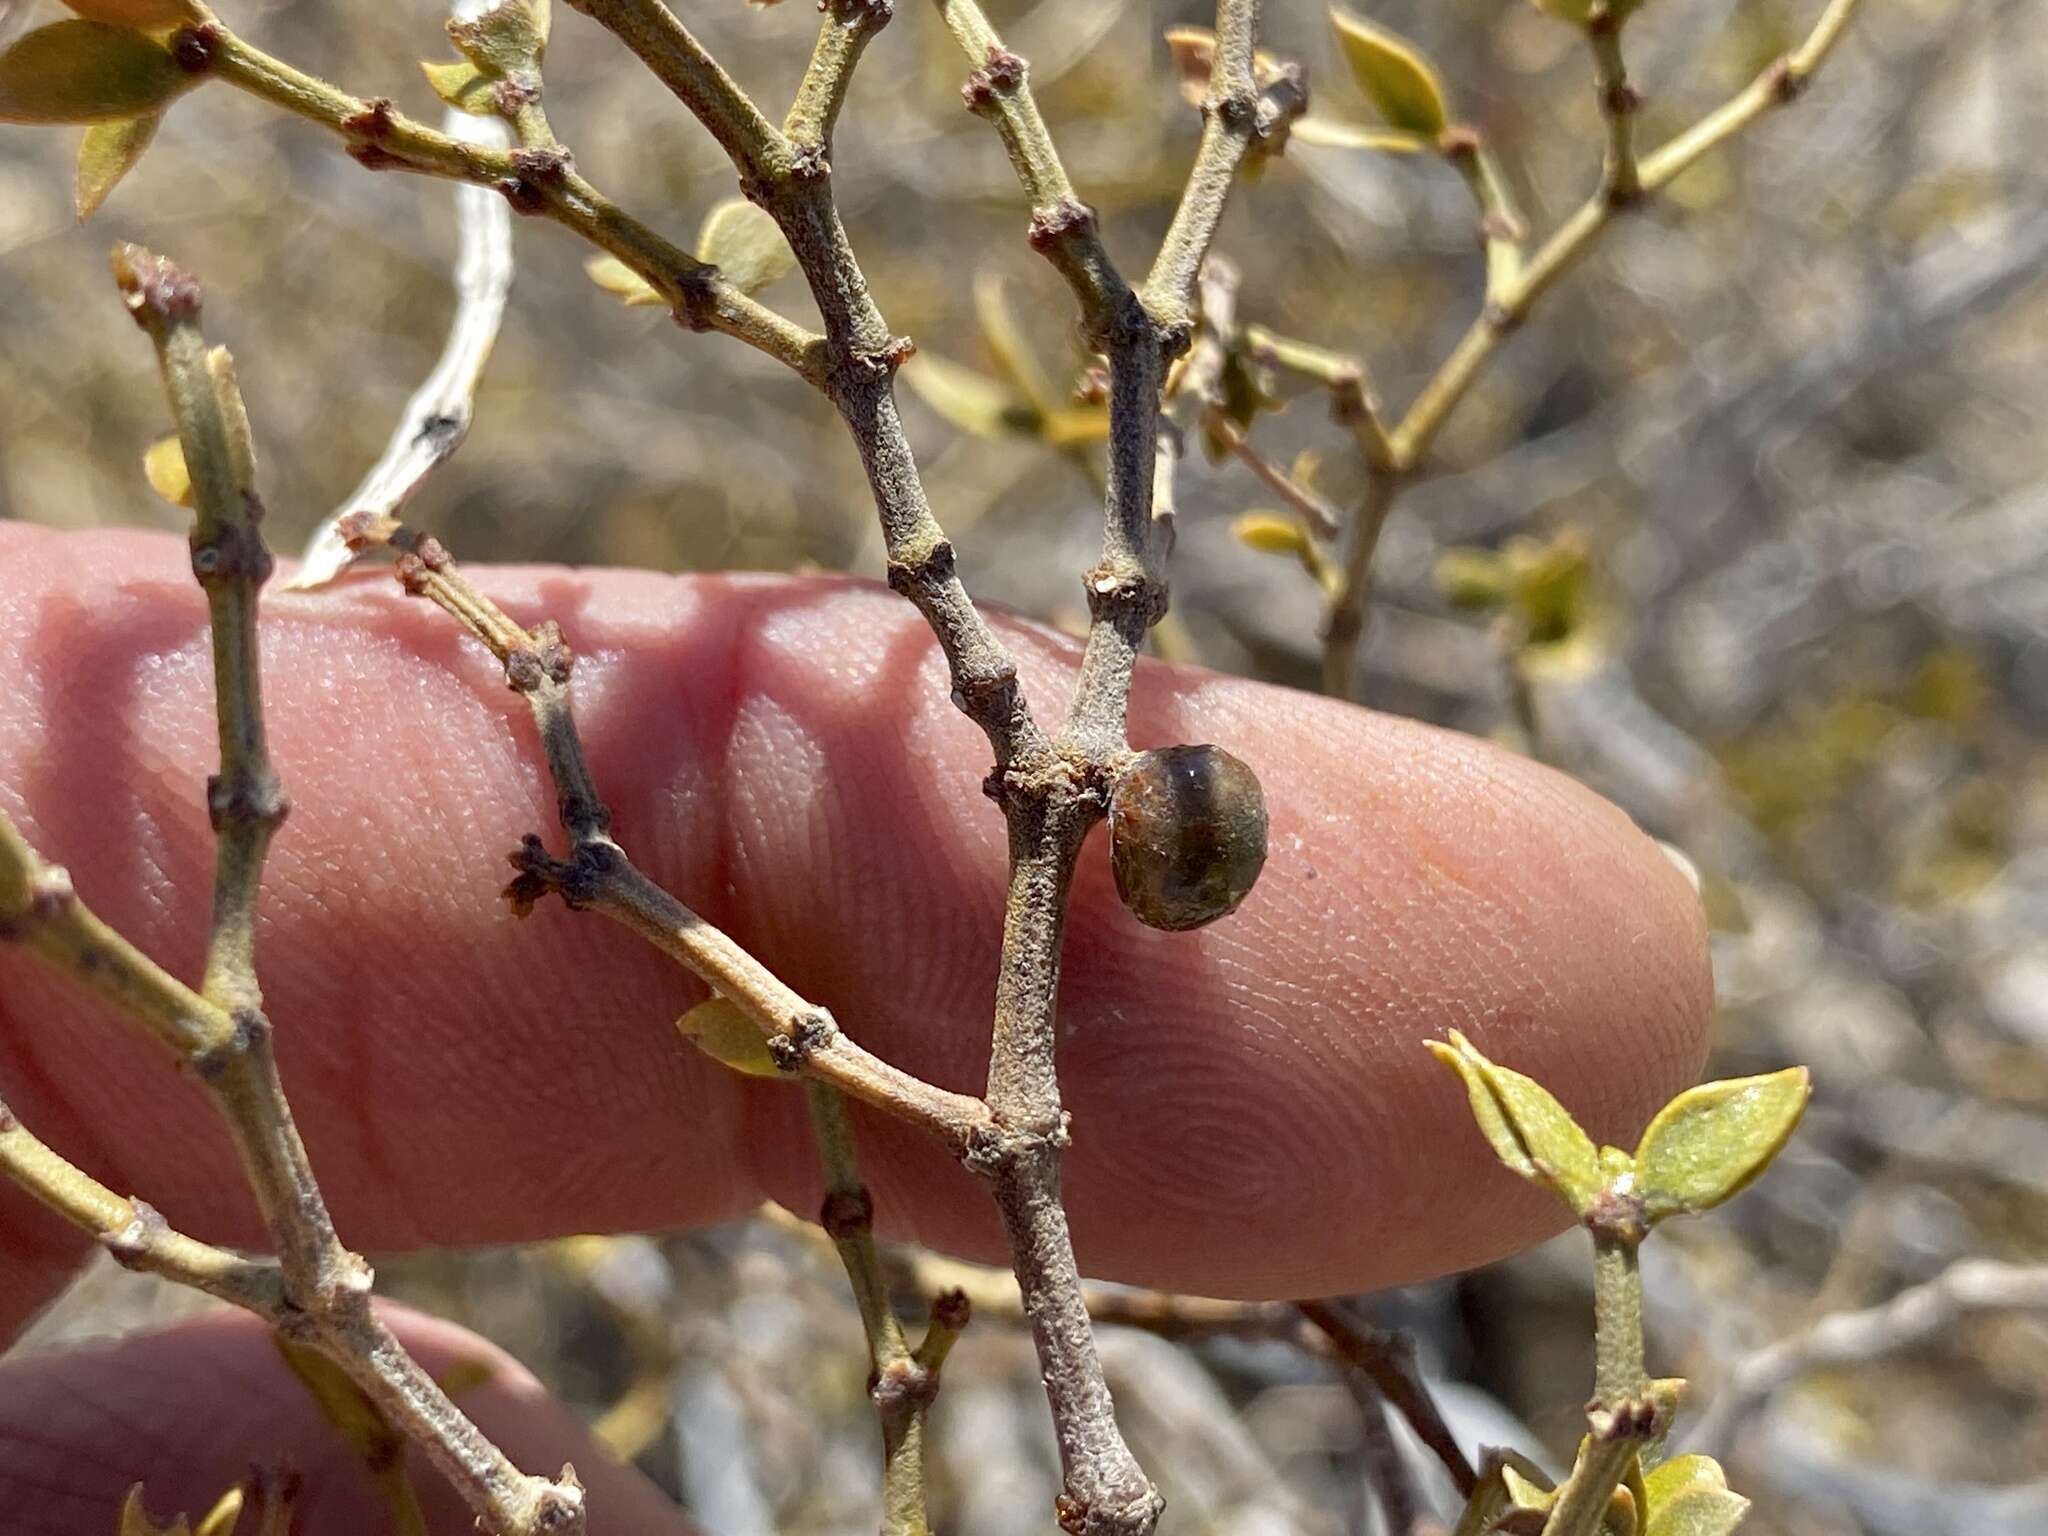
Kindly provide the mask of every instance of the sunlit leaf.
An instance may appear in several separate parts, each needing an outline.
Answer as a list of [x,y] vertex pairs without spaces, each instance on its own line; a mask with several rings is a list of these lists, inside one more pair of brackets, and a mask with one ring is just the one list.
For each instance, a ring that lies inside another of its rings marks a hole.
[[144,457],[145,475],[152,489],[166,501],[174,505],[188,508],[193,505],[193,485],[178,437],[173,435],[159,439],[146,450]]
[[157,1526],[149,1516],[144,1500],[143,1484],[137,1483],[129,1488],[120,1511],[118,1521],[118,1536],[190,1536],[190,1528],[183,1516],[176,1517],[168,1526]]
[[750,294],[780,278],[795,267],[795,256],[773,218],[762,208],[742,198],[731,198],[716,205],[707,215],[699,232],[696,253],[700,259],[718,266],[725,279],[742,292]]
[[[1215,59],[1216,37],[1210,29],[1193,26],[1176,26],[1165,29],[1164,35],[1183,96],[1189,104],[1199,107],[1205,102]],[[1286,71],[1282,60],[1262,50],[1255,50],[1253,58],[1254,84],[1263,92],[1282,79]]]
[[930,406],[959,429],[978,437],[1037,432],[1042,420],[1029,403],[999,381],[925,350],[919,352],[905,364],[900,377]]
[[181,69],[164,46],[141,32],[96,21],[67,19],[28,32],[0,57],[0,122],[35,123],[89,123],[128,118],[158,110],[200,78]]
[[1435,149],[1434,139],[1422,135],[1381,128],[1373,128],[1328,117],[1310,114],[1297,119],[1291,129],[1291,143],[1352,150],[1410,154]]
[[1750,1506],[1749,1500],[1723,1486],[1715,1487],[1694,1483],[1659,1503],[1653,1494],[1652,1508],[1642,1536],[1730,1536],[1742,1523]]
[[1480,548],[1451,547],[1439,556],[1433,575],[1435,587],[1451,607],[1466,611],[1488,611],[1500,607],[1510,596],[1511,577],[1506,563],[1497,552]]
[[1453,1030],[1448,1044],[1431,1040],[1427,1048],[1465,1082],[1475,1120],[1502,1162],[1515,1172],[1554,1191],[1582,1217],[1605,1184],[1596,1147],[1558,1100],[1533,1079],[1489,1061],[1462,1033]]
[[162,28],[200,20],[200,12],[187,0],[62,0],[69,10],[87,19],[129,28]]
[[1713,1458],[1697,1454],[1685,1454],[1668,1459],[1646,1473],[1644,1479],[1651,1512],[1683,1491],[1696,1487],[1723,1488],[1727,1486],[1725,1472]]
[[550,28],[550,11],[547,0],[505,0],[472,20],[449,20],[445,28],[459,51],[481,70],[498,77],[536,70],[544,56]]
[[1724,1202],[1760,1175],[1795,1130],[1810,1096],[1810,1075],[1800,1066],[1769,1075],[1710,1082],[1685,1091],[1669,1102],[1650,1123],[1636,1152],[1638,1179],[1636,1189],[1651,1223],[1676,1214],[1702,1211]]
[[496,80],[467,60],[444,62],[422,61],[420,67],[434,92],[446,104],[471,115],[490,116],[497,112]]
[[1038,429],[1045,442],[1052,447],[1061,448],[1104,442],[1109,434],[1109,417],[1106,407],[1085,405],[1056,409],[1046,412],[1039,421]]
[[1190,105],[1201,106],[1205,100],[1213,67],[1216,44],[1215,33],[1209,29],[1191,26],[1174,26],[1166,29],[1164,35],[1183,97]]
[[1329,13],[1345,59],[1356,82],[1390,127],[1434,138],[1443,132],[1448,120],[1443,87],[1434,70],[1410,42],[1333,5]]
[[1039,410],[1048,412],[1053,406],[1056,392],[1025,336],[1011,304],[1008,283],[996,272],[977,273],[973,288],[975,312],[986,345],[1002,376]]
[[160,114],[148,113],[136,117],[88,125],[77,152],[75,178],[75,205],[80,222],[89,219],[139,160],[153,139],[161,120]]
[[1253,511],[1241,515],[1232,522],[1230,532],[1238,542],[1258,552],[1300,558],[1313,552],[1312,544],[1299,519],[1273,512]]
[[451,1398],[456,1398],[490,1384],[498,1378],[499,1370],[489,1359],[473,1355],[456,1358],[436,1375],[436,1384]]
[[607,254],[590,258],[585,264],[586,275],[600,287],[622,299],[628,305],[663,305],[667,303],[655,288],[618,258]]
[[687,1011],[677,1022],[677,1030],[707,1055],[734,1070],[749,1076],[774,1077],[781,1075],[763,1034],[736,1005],[721,997],[715,997]]
[[233,1536],[247,1502],[244,1490],[238,1485],[224,1494],[195,1528],[193,1536]]

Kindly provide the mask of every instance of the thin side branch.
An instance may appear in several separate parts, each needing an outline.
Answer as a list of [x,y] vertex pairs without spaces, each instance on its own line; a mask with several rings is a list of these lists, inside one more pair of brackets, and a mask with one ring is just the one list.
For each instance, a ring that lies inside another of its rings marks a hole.
[[[165,1035],[212,1097],[229,1128],[278,1259],[285,1301],[273,1321],[288,1339],[318,1349],[346,1372],[395,1424],[418,1441],[469,1502],[486,1528],[504,1536],[583,1531],[582,1488],[567,1469],[559,1482],[523,1474],[466,1418],[403,1349],[370,1308],[370,1268],[339,1241],[284,1094],[256,979],[252,941],[254,904],[268,838],[282,814],[282,794],[268,765],[255,634],[256,596],[271,560],[261,538],[248,422],[227,354],[207,349],[199,328],[200,298],[197,282],[172,264],[136,246],[116,250],[115,275],[130,313],[154,342],[194,488],[193,566],[210,607],[222,768],[209,784],[208,801],[220,845],[205,986],[177,1000],[176,1016],[190,1026]],[[55,948],[98,985],[98,969],[128,965],[154,995],[183,990],[126,946],[106,945],[103,930],[9,827],[0,838],[0,915],[21,897],[37,928],[99,940],[99,949]],[[133,983],[113,989],[118,996],[143,991]]]
[[528,702],[556,792],[558,816],[572,843],[565,858],[554,858],[535,836],[511,856],[517,874],[506,893],[519,911],[548,893],[559,894],[570,906],[599,912],[631,929],[698,975],[761,1030],[778,1062],[931,1132],[962,1155],[987,1131],[988,1116],[980,1100],[934,1087],[864,1051],[839,1030],[828,1012],[798,995],[733,939],[650,880],[611,836],[611,814],[590,775],[575,723],[570,683],[575,656],[552,621],[528,631],[470,584],[438,541],[385,519],[356,522],[343,530],[358,545],[387,544],[400,552],[395,575],[407,591],[437,604],[487,647],[504,668],[508,685]]
[[825,16],[812,55],[782,130],[796,157],[815,156],[829,160],[833,132],[857,66],[865,48],[891,16],[891,0],[827,0],[821,8]]
[[278,1322],[284,1318],[287,1306],[281,1273],[274,1263],[250,1259],[172,1230],[154,1209],[138,1199],[121,1196],[95,1180],[39,1140],[0,1101],[0,1171],[52,1211],[92,1237],[122,1266],[184,1284]]
[[1753,1415],[1770,1396],[1807,1375],[1832,1367],[1862,1364],[1896,1355],[1947,1335],[1967,1316],[2004,1311],[2048,1311],[2048,1265],[2012,1265],[1990,1260],[1966,1260],[1953,1265],[1931,1280],[1900,1292],[1886,1302],[1861,1310],[1831,1314],[1742,1358],[1721,1383],[1710,1409],[1686,1438],[1688,1447],[1709,1452],[1726,1444],[1738,1424]]
[[1449,146],[1480,202],[1488,255],[1487,302],[1394,427],[1382,430],[1375,419],[1361,437],[1371,479],[1339,585],[1325,612],[1324,687],[1333,694],[1350,695],[1363,626],[1370,569],[1381,527],[1405,481],[1423,473],[1440,432],[1505,340],[1552,287],[1581,261],[1619,214],[1642,205],[1690,166],[1767,111],[1795,100],[1838,41],[1860,0],[1830,0],[1803,44],[1769,66],[1744,91],[1654,152],[1638,159],[1634,142],[1635,91],[1627,82],[1616,28],[1603,21],[1589,28],[1607,138],[1600,186],[1524,261],[1517,221],[1497,166],[1476,156],[1461,161],[1458,142]]
[[467,182],[499,191],[516,211],[548,217],[620,260],[659,292],[681,322],[693,329],[719,331],[764,351],[815,384],[822,382],[821,339],[733,287],[718,271],[624,212],[586,180],[560,148],[502,149],[450,137],[396,110],[388,99],[356,97],[262,52],[214,19],[183,29],[172,42],[177,54],[195,72],[208,74],[342,136],[350,156],[370,169],[397,169]]
[[839,1094],[815,1079],[806,1085],[812,1123],[828,1185],[818,1221],[837,1251],[852,1288],[868,1346],[871,1369],[869,1390],[884,1436],[883,1536],[927,1536],[929,1525],[924,1469],[925,1430],[928,1412],[939,1388],[940,1367],[971,1314],[967,1297],[957,1290],[940,1292],[933,1301],[930,1326],[916,1350],[911,1348],[891,1306],[888,1283],[873,1237],[873,1202],[860,1178],[851,1129]]
[[1453,1435],[1428,1391],[1415,1362],[1413,1341],[1372,1326],[1341,1302],[1316,1300],[1297,1303],[1300,1315],[1317,1331],[1337,1358],[1370,1381],[1379,1394],[1406,1420],[1418,1438],[1444,1465],[1461,1499],[1468,1499],[1478,1483],[1478,1475]]

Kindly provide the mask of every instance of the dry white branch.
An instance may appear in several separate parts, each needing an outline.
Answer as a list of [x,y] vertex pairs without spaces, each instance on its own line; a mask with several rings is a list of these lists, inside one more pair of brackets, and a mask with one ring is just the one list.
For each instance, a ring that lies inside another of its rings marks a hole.
[[[453,454],[465,439],[473,418],[475,392],[498,335],[514,271],[510,206],[498,192],[465,182],[454,187],[459,242],[454,277],[457,305],[440,360],[408,401],[386,450],[347,499],[321,523],[307,543],[299,570],[283,585],[301,591],[326,584],[348,568],[356,558],[338,531],[342,520],[356,514],[396,516],[424,480]],[[510,146],[510,133],[502,120],[472,115],[450,108],[441,127],[449,137],[500,149]],[[469,7],[460,3],[452,8],[459,19]]]
[[1966,1316],[1990,1311],[2048,1310],[2048,1265],[2018,1266],[1987,1260],[1967,1260],[1953,1265],[1935,1278],[1868,1309],[1830,1314],[1797,1333],[1763,1347],[1738,1361],[1722,1384],[1712,1406],[1687,1438],[1687,1448],[1711,1454],[1728,1442],[1737,1424],[1750,1419],[1770,1395],[1817,1369],[1874,1361],[1923,1344],[1954,1328]]

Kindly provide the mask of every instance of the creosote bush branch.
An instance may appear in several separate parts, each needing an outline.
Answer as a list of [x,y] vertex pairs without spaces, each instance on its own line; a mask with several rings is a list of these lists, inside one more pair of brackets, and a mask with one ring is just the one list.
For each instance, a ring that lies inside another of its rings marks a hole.
[[[1367,483],[1347,530],[1343,558],[1328,565],[1322,682],[1326,692],[1349,697],[1353,690],[1375,552],[1381,530],[1405,487],[1430,471],[1430,455],[1441,432],[1497,351],[1553,286],[1581,263],[1616,219],[1643,206],[1713,149],[1772,108],[1795,101],[1840,38],[1859,0],[1828,0],[1807,39],[1764,69],[1745,90],[1653,151],[1639,155],[1635,129],[1641,97],[1628,80],[1622,47],[1624,28],[1636,7],[1604,0],[1578,7],[1538,0],[1541,7],[1582,28],[1588,43],[1606,140],[1599,184],[1583,204],[1525,256],[1522,224],[1494,155],[1474,128],[1445,121],[1440,84],[1421,66],[1437,99],[1436,146],[1464,175],[1480,211],[1480,238],[1487,255],[1487,277],[1481,310],[1402,415],[1390,421],[1365,387],[1363,370],[1345,358],[1276,338],[1250,344],[1269,361],[1304,373],[1332,388],[1334,412],[1357,436]],[[1354,71],[1369,85],[1375,65],[1353,58]],[[1341,35],[1363,25],[1335,10]]]
[[11,823],[0,817],[0,935],[21,943],[114,1003],[167,1046],[212,1097],[232,1135],[278,1260],[248,1261],[172,1231],[147,1204],[108,1191],[36,1139],[0,1107],[0,1165],[20,1186],[96,1238],[120,1262],[178,1279],[264,1316],[286,1339],[315,1349],[341,1367],[390,1421],[423,1447],[497,1536],[579,1533],[584,1527],[583,1492],[571,1469],[555,1480],[523,1474],[466,1418],[371,1310],[369,1266],[340,1243],[295,1125],[274,1058],[255,965],[254,915],[264,856],[287,806],[267,754],[255,629],[256,598],[272,567],[261,533],[253,443],[229,356],[204,344],[198,283],[171,263],[134,245],[115,252],[115,275],[128,309],[156,347],[194,505],[192,568],[209,601],[220,751],[219,771],[206,786],[218,853],[203,986],[193,992],[104,925],[77,896],[63,870],[43,863]]
[[[1031,1328],[1060,1458],[1059,1524],[1073,1536],[1151,1536],[1163,1501],[1120,1432],[1090,1321],[1109,1302],[1080,1279],[1060,1192],[1069,1129],[1055,1062],[1059,969],[1070,889],[1087,834],[1109,816],[1120,894],[1155,927],[1191,927],[1234,906],[1264,859],[1265,813],[1247,769],[1231,809],[1241,848],[1199,850],[1221,880],[1196,911],[1145,910],[1127,887],[1126,822],[1164,757],[1214,748],[1133,749],[1126,719],[1135,659],[1166,612],[1178,473],[1186,433],[1199,429],[1280,495],[1306,533],[1261,529],[1262,547],[1294,552],[1325,591],[1328,689],[1349,692],[1378,530],[1501,341],[1611,224],[1770,106],[1792,99],[1835,43],[1857,0],[1830,0],[1812,35],[1744,92],[1663,147],[1641,152],[1619,0],[1541,0],[1586,34],[1606,137],[1599,185],[1583,207],[1533,248],[1492,147],[1449,117],[1435,72],[1400,38],[1336,12],[1348,59],[1402,149],[1435,148],[1464,179],[1479,210],[1487,283],[1481,314],[1403,416],[1384,418],[1358,367],[1324,348],[1237,324],[1238,274],[1210,249],[1239,175],[1311,131],[1303,72],[1260,51],[1260,0],[1218,0],[1213,33],[1174,43],[1203,115],[1200,142],[1159,249],[1142,279],[1121,272],[1033,97],[1029,62],[1006,46],[975,0],[934,0],[966,61],[963,103],[998,133],[1029,207],[1020,232],[1070,289],[1107,409],[1100,554],[1081,579],[1090,621],[1074,693],[1057,716],[1025,698],[1015,661],[964,588],[899,415],[894,380],[914,346],[887,326],[834,196],[835,131],[864,52],[893,15],[890,0],[827,0],[795,97],[779,118],[764,110],[663,0],[569,0],[647,68],[722,147],[747,206],[685,251],[586,180],[544,110],[548,0],[506,0],[447,27],[460,60],[425,65],[428,82],[452,108],[502,120],[512,146],[473,143],[309,75],[240,37],[200,0],[139,0],[121,22],[58,23],[0,59],[0,118],[152,124],[184,92],[219,81],[323,128],[363,167],[445,177],[501,194],[513,210],[562,225],[608,258],[592,275],[630,302],[661,302],[684,327],[728,334],[781,361],[824,395],[848,428],[877,511],[891,586],[919,610],[946,660],[952,702],[985,736],[994,763],[984,787],[1006,823],[1008,880],[986,1085],[979,1097],[941,1089],[866,1051],[752,954],[642,873],[621,844],[576,732],[570,646],[552,621],[525,628],[470,585],[438,542],[377,511],[342,520],[352,547],[389,546],[403,588],[437,604],[489,649],[531,712],[567,845],[526,838],[506,894],[520,914],[550,894],[633,930],[710,985],[716,997],[680,1022],[685,1035],[736,1069],[802,1079],[825,1180],[820,1222],[845,1268],[864,1327],[884,1460],[883,1531],[918,1536],[928,1529],[922,1447],[942,1365],[970,1310],[964,1287],[921,1285],[930,1323],[914,1347],[896,1313],[846,1110],[849,1097],[926,1130],[989,1185],[1008,1239],[1017,1313]],[[336,1237],[278,1080],[254,962],[254,911],[266,850],[287,808],[265,744],[255,624],[269,559],[258,528],[254,449],[229,361],[199,336],[197,286],[166,262],[127,247],[116,264],[131,310],[157,346],[195,521],[192,564],[209,600],[220,727],[220,770],[207,787],[218,857],[204,981],[191,991],[106,929],[10,827],[0,822],[0,928],[116,1002],[165,1042],[209,1087],[235,1135],[278,1259],[246,1259],[170,1231],[147,1206],[97,1185],[0,1110],[0,1167],[122,1259],[244,1305],[339,1365],[393,1424],[426,1447],[490,1530],[509,1536],[584,1528],[581,1487],[518,1472],[423,1376],[369,1310],[369,1268]],[[1619,1503],[1642,1532],[1688,1498],[1730,1509],[1717,1467],[1679,1489],[1659,1487],[1642,1454],[1670,1426],[1677,1390],[1645,1370],[1638,1249],[1658,1221],[1715,1205],[1762,1171],[1805,1105],[1803,1072],[1706,1086],[1668,1104],[1633,1153],[1594,1146],[1549,1093],[1454,1038],[1436,1049],[1466,1084],[1476,1121],[1506,1165],[1562,1197],[1593,1238],[1598,1372],[1579,1459],[1561,1487],[1541,1486],[1518,1458],[1464,1459],[1398,1345],[1339,1306],[1154,1308],[1161,1327],[1205,1317],[1316,1339],[1406,1418],[1452,1473],[1474,1532],[1508,1514],[1547,1536],[1595,1536]],[[1226,377],[1249,355],[1322,381],[1364,458],[1368,489],[1348,525],[1304,479],[1268,460],[1231,409]],[[816,333],[753,298],[761,273],[794,259],[821,317]],[[140,154],[134,130],[94,147],[96,201]],[[65,60],[85,62],[93,91],[66,95]],[[7,70],[26,46],[56,70]],[[1349,533],[1341,561],[1317,542]]]

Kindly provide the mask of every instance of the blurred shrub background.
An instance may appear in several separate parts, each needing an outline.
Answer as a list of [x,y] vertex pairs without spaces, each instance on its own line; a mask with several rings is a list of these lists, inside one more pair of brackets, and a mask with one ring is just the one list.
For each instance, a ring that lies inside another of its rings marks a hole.
[[[1360,692],[1373,703],[1518,741],[1599,786],[1697,864],[1717,933],[1720,1073],[1813,1063],[1819,1092],[1806,1128],[1756,1192],[1648,1251],[1653,1359],[1711,1398],[1746,1352],[1829,1311],[1874,1303],[1968,1255],[2048,1260],[2048,348],[2048,54],[2038,8],[2012,0],[1887,0],[1866,5],[1815,86],[1621,225],[1508,345],[1440,444],[1444,474],[1405,497],[1384,538]],[[139,473],[164,407],[103,275],[111,238],[148,238],[205,276],[256,416],[277,547],[291,550],[356,483],[436,355],[451,306],[452,193],[441,184],[362,171],[313,129],[223,90],[189,100],[88,231],[70,214],[70,132],[0,132],[0,515],[59,525],[181,525]],[[875,521],[848,442],[823,403],[764,358],[599,294],[566,234],[522,224],[518,279],[469,444],[414,508],[464,556],[694,569],[818,567],[880,573]],[[867,1530],[878,1481],[857,1328],[835,1265],[786,1229],[383,1262],[386,1287],[498,1338],[594,1417],[721,1536]],[[2048,1531],[2048,1324],[1982,1317],[1872,1367],[1808,1376],[1720,1426],[1759,1536]],[[995,136],[960,108],[961,60],[926,7],[904,0],[857,81],[834,165],[844,210],[891,323],[938,357],[989,372],[973,281],[999,282],[1046,367],[1063,380],[1081,365],[1065,290],[1025,245],[1019,196]],[[1356,355],[1399,408],[1469,322],[1483,280],[1466,190],[1439,161],[1298,146],[1230,210],[1218,247],[1244,270],[1240,317]],[[1353,1401],[1321,1368],[1279,1345],[1179,1345],[1116,1330],[1104,1344],[1137,1447],[1170,1496],[1167,1530],[1329,1534],[1371,1528]],[[1163,229],[1199,124],[1175,90],[1161,28],[1212,17],[1184,0],[992,2],[1116,251],[1136,259]],[[1475,1439],[1574,1442],[1590,1351],[1581,1254],[1570,1246],[1371,1304],[1417,1336]],[[1593,185],[1601,139],[1588,71],[1571,33],[1517,0],[1377,0],[1368,14],[1421,42],[1504,158],[1531,223],[1545,231]],[[1100,525],[1086,474],[1035,442],[971,438],[914,398],[906,406],[931,493],[976,594],[1072,624]],[[551,116],[591,178],[679,240],[734,186],[716,146],[595,27],[564,15],[549,60]],[[1176,645],[1210,666],[1313,686],[1318,599],[1298,566],[1237,545],[1228,522],[1271,498],[1242,466],[1193,461],[1182,483]],[[1039,1530],[1056,1482],[1027,1340],[999,1325],[975,1327],[950,1364],[937,1423],[939,1521],[978,1536]],[[1532,679],[1522,733],[1508,667],[1486,625],[1448,609],[1431,580],[1440,551],[1523,533],[1583,540],[1603,621],[1589,662]],[[1812,22],[1811,0],[1654,0],[1629,34],[1652,144],[1740,86]],[[232,0],[236,28],[303,66],[425,114],[435,106],[411,61],[443,52],[437,6]],[[811,9],[701,0],[688,19],[748,86],[785,100],[809,48]],[[1254,429],[1272,459],[1320,449],[1322,491],[1343,506],[1358,488],[1348,439],[1310,394]],[[1366,117],[1310,0],[1271,0],[1268,47],[1309,62],[1317,110]],[[185,1300],[115,1273],[94,1274],[26,1346],[112,1327]],[[797,279],[766,297],[806,317]]]

